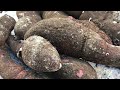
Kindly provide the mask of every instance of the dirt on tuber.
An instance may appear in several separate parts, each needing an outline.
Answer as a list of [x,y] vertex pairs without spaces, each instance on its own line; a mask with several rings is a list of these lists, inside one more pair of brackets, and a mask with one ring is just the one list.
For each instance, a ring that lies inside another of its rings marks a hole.
[[120,67],[120,48],[119,46],[115,46],[106,42],[99,34],[80,23],[76,23],[78,22],[71,20],[73,19],[65,18],[49,18],[51,19],[46,19],[42,20],[37,23],[27,31],[24,38],[26,39],[31,36],[34,35],[42,36],[43,37],[49,41],[57,48],[58,52],[66,55],[71,56],[78,58],[82,57],[83,59],[94,62],[99,64],[103,64],[109,66]]
[[66,56],[63,56],[61,57],[62,61],[62,68],[61,69],[57,71],[52,73],[53,76],[58,79],[97,79],[97,75],[95,70],[94,69],[89,63],[85,62],[85,61],[70,57]]
[[58,52],[54,46],[48,41],[42,37],[40,36],[34,36],[34,35],[30,37],[25,40],[22,47],[22,58],[25,64],[37,72],[53,72],[59,70],[62,66],[60,57]]
[[14,19],[15,18],[13,18],[10,16],[5,14],[4,16],[0,17],[0,46],[5,45],[5,43],[10,33],[14,27],[15,23],[16,23]]

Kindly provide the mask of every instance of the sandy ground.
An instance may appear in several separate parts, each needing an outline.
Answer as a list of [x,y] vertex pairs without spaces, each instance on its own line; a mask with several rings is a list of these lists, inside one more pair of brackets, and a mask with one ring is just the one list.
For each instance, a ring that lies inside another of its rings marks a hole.
[[[107,67],[104,65],[98,64],[96,65],[95,63],[89,62],[93,67],[96,71],[99,79],[120,79],[120,69],[119,68]],[[5,14],[7,14],[11,16],[17,21],[18,19],[16,15],[16,11],[6,11],[8,12],[4,11],[0,14],[0,17]],[[14,34],[14,30],[13,29],[12,34]],[[1,79],[2,79],[1,75],[0,78]]]

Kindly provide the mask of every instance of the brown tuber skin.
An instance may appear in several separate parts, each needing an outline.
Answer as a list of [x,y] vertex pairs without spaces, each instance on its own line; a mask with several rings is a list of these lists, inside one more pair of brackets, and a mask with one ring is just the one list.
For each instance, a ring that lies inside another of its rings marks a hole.
[[43,38],[44,37],[36,36],[32,36],[28,38],[24,41],[22,49],[22,58],[25,64],[37,72],[53,72],[58,70],[62,67],[61,62],[61,61],[60,57],[57,51],[50,42]]
[[80,16],[80,20],[89,20],[91,17],[91,21],[92,21],[102,30],[109,36],[110,36],[110,37],[112,40],[114,45],[120,45],[120,34],[119,36],[120,32],[119,34],[120,30],[120,22],[119,24],[120,20],[119,18],[120,16],[119,14],[120,12],[112,11],[86,11]]
[[43,74],[37,74],[33,72],[35,71],[25,69],[25,67],[21,65],[14,62],[11,57],[9,52],[8,51],[6,47],[2,46],[1,48],[0,46],[0,75],[5,79],[48,79],[48,77]]
[[100,29],[101,27],[101,31],[102,30],[110,37],[111,37],[112,40],[114,45],[120,46],[120,23],[112,23],[114,22],[109,19],[107,20],[102,21],[94,20],[94,22]]
[[14,18],[6,14],[4,16],[0,17],[0,24],[2,24],[7,30],[12,31],[14,27],[16,22]]
[[41,18],[38,12],[36,11],[16,11],[16,14],[18,18],[19,19],[26,16],[29,16],[37,20],[41,20]]
[[104,20],[111,19],[111,21],[113,21],[120,22],[120,18],[119,17],[120,11],[84,11],[79,18],[81,20],[89,20],[91,18],[92,21],[96,19],[99,20]]
[[97,75],[96,72],[90,64],[86,62],[75,58],[62,56],[61,60],[62,58],[62,68],[59,70],[55,72],[53,72],[53,76],[54,76],[58,79],[97,79]]
[[56,18],[64,18],[68,17],[68,15],[61,11],[43,11],[42,18],[43,16],[43,19]]
[[107,35],[106,34],[106,33],[99,29],[96,25],[96,23],[95,25],[92,21],[86,20],[78,20],[72,17],[67,17],[77,22],[78,23],[82,24],[86,27],[94,31],[100,35],[102,39],[103,38],[107,43],[112,44],[113,44],[111,38]]
[[107,42],[107,43],[112,44],[112,42],[111,38],[107,35],[105,34],[107,33],[105,33],[96,26],[92,21],[86,20],[78,20],[77,22],[81,23],[82,24],[86,27],[87,27],[92,30],[99,34],[101,37],[102,38]]
[[33,35],[39,35],[50,41],[56,47],[60,54],[61,53],[70,56],[77,57],[77,58],[81,57],[86,60],[94,62],[99,64],[103,64],[109,66],[120,67],[120,48],[119,46],[115,46],[108,43],[103,39],[102,39],[100,35],[94,31],[84,26],[83,24],[79,23],[76,22],[68,18],[49,18],[51,19],[46,19],[42,20],[34,25],[34,26],[27,31],[24,38],[26,39],[27,38]]
[[36,23],[41,20],[41,18],[37,11],[16,11],[17,17],[19,18],[14,28],[15,33],[18,38],[19,36],[19,39],[23,39],[24,38],[24,34],[25,34],[28,29],[29,31],[30,26],[31,27]]
[[8,37],[16,22],[15,22],[14,18],[10,17],[10,16],[5,14],[4,16],[0,17],[0,46],[4,45]]
[[14,29],[16,37],[17,36],[21,39],[25,38],[24,37],[24,33],[25,35],[26,31],[30,29],[30,27],[31,27],[36,23],[39,21],[40,21],[40,19],[36,19],[32,17],[29,16],[25,16],[23,17],[19,19],[18,18],[17,24],[16,22]]

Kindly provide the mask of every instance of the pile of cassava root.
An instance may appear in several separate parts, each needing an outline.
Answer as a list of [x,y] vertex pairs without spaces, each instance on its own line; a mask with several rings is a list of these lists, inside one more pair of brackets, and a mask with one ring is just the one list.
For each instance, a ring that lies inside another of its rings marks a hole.
[[[87,61],[93,62],[97,64],[101,64],[112,67],[120,67],[120,30],[120,16],[118,12],[114,11],[15,11],[18,18],[17,23],[12,16],[6,15],[6,14],[0,17],[0,75],[5,79],[97,79],[98,77],[96,72],[94,69]],[[13,52],[21,63],[16,63],[10,54],[9,49]],[[11,35],[12,30],[14,29],[15,35]]]

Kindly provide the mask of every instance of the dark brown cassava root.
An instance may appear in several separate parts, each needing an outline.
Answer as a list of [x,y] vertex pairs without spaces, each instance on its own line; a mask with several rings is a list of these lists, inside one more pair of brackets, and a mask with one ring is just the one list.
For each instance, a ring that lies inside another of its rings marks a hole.
[[97,75],[95,70],[94,69],[89,63],[85,62],[85,61],[70,57],[66,56],[68,57],[65,56],[63,56],[61,57],[62,61],[62,68],[61,69],[57,71],[52,73],[52,77],[53,76],[58,79],[97,79]]
[[105,34],[107,33],[105,33],[96,26],[92,21],[86,20],[77,20],[77,22],[80,22],[78,23],[85,25],[83,26],[87,27],[97,33],[102,37],[100,38],[103,38],[107,43],[112,44],[112,42],[111,38],[107,35]]
[[117,46],[120,46],[120,23],[112,23],[114,22],[109,19],[107,20],[102,21],[94,20],[94,22],[100,29],[101,27],[101,31],[102,30],[110,37],[111,37],[113,44]]
[[77,57],[77,58],[81,57],[86,60],[101,64],[104,64],[109,66],[120,67],[120,47],[112,45],[108,43],[103,39],[102,40],[101,36],[94,31],[86,27],[82,24],[76,22],[68,18],[49,18],[51,19],[46,19],[42,20],[34,25],[34,26],[27,31],[25,35],[24,39],[26,39],[31,36],[34,35],[38,35],[43,37],[51,42],[56,47],[59,52],[69,56]]
[[16,22],[15,22],[14,18],[13,18],[10,16],[5,14],[4,16],[0,17],[0,46],[4,45],[8,37]]
[[36,22],[40,21],[41,19],[40,15],[36,12],[34,11],[17,11],[16,13],[19,19],[18,19],[17,23],[16,23],[14,28],[15,34],[15,35],[21,39],[25,38],[24,37],[24,33],[25,34],[28,29],[29,31],[29,28],[33,26]]
[[25,67],[15,62],[12,57],[11,58],[9,51],[8,53],[8,49],[4,46],[0,47],[0,75],[5,79],[47,79],[49,78],[45,75],[41,73],[42,74],[38,74],[33,71],[29,69],[30,70],[25,69]]
[[92,21],[86,20],[78,20],[72,17],[69,16],[65,18],[69,18],[77,22],[82,24],[86,27],[87,27],[92,30],[99,34],[101,37],[102,38],[107,42],[110,44],[113,44],[111,38],[107,35],[106,34],[106,33],[99,29]]
[[26,17],[23,17],[19,19],[18,20],[16,24],[15,25],[14,29],[15,35],[19,37],[21,39],[25,38],[24,37],[24,33],[25,34],[28,29],[29,31],[29,28],[33,26],[33,25],[39,21],[41,20],[39,19],[33,19],[35,18],[28,16],[24,16]]
[[32,36],[28,38],[24,41],[22,48],[22,58],[24,62],[24,63],[37,72],[53,72],[59,70],[62,66],[60,57],[57,51],[50,42],[43,38],[44,37],[36,36]]
[[120,20],[120,17],[119,16],[120,12],[118,11],[119,12],[115,11],[86,11],[83,13],[82,14],[79,19],[82,20],[89,20],[90,19],[92,21],[102,30],[109,36],[110,36],[110,37],[112,40],[114,45],[120,45],[120,34],[119,36],[120,32],[119,34],[120,30],[120,22],[119,24]]
[[64,18],[68,17],[68,15],[61,11],[43,11],[42,17],[43,19],[56,18]]

